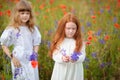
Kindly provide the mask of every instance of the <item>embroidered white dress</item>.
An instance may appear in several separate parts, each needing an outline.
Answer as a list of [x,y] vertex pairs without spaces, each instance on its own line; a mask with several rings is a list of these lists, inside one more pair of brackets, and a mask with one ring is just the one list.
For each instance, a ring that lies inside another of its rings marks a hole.
[[84,61],[86,53],[85,52],[85,45],[84,43],[80,52],[82,53],[78,56],[80,58],[75,62],[74,63],[70,62],[66,63],[67,62],[63,62],[62,57],[63,55],[67,55],[71,56],[73,52],[75,47],[75,43],[76,43],[74,39],[66,38],[65,38],[59,47],[59,49],[54,51],[53,55],[53,59],[55,62],[53,71],[52,75],[51,80],[84,80],[83,66],[82,62]]
[[30,57],[33,53],[33,46],[38,45],[40,44],[41,40],[41,35],[37,27],[34,27],[34,31],[31,33],[29,29],[27,28],[29,27],[24,26],[20,26],[20,31],[17,30],[19,29],[15,29],[11,27],[12,28],[5,29],[1,36],[0,40],[1,44],[1,45],[5,45],[9,47],[9,46],[13,45],[14,47],[12,53],[20,62],[22,66],[23,67],[17,68],[16,69],[11,61],[11,64],[12,66],[13,80],[39,80],[38,67],[38,65],[35,67],[32,66],[30,59]]

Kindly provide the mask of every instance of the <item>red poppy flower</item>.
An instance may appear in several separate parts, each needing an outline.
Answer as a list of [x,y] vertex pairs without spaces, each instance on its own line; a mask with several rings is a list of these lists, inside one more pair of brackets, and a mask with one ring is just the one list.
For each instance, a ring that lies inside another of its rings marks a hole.
[[42,11],[43,8],[44,10],[45,4],[41,4],[39,7]]
[[38,63],[37,61],[33,60],[31,62],[32,67],[35,68],[37,67]]
[[50,4],[53,4],[54,0],[50,0]]
[[21,0],[16,0],[13,2],[17,3]]
[[105,9],[110,10],[110,6],[109,5],[105,7],[107,8]]
[[6,11],[6,12],[9,17],[11,15],[11,11],[9,10]]
[[120,25],[117,23],[114,24],[115,28],[118,28],[116,29],[120,28]]
[[60,6],[61,9],[66,9],[67,8],[66,5],[62,4]]
[[119,8],[120,6],[120,0],[118,0],[117,5]]
[[91,30],[90,30],[87,32],[89,36],[92,36],[93,35],[93,31]]
[[4,13],[0,12],[0,16],[4,15],[2,14]]
[[93,15],[93,16],[90,17],[93,19],[95,19],[97,17]]
[[104,40],[106,40],[110,39],[110,36],[108,35],[107,34],[104,38]]
[[88,41],[87,40],[86,45],[90,45],[91,43],[92,42]]
[[88,36],[87,40],[88,39],[90,41],[94,38],[92,36]]

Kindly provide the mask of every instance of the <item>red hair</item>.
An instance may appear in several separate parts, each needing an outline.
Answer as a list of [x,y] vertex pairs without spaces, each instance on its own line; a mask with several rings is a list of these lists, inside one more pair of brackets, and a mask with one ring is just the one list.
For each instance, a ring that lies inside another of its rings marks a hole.
[[74,22],[77,26],[77,29],[75,35],[73,37],[76,41],[76,46],[74,51],[77,52],[79,52],[81,48],[82,44],[82,36],[81,32],[80,23],[76,16],[71,13],[67,13],[67,14],[63,16],[63,18],[59,21],[57,30],[56,31],[55,35],[51,44],[50,50],[49,53],[50,57],[52,57],[52,55],[55,49],[57,49],[57,48],[64,39],[65,37],[65,29],[66,23],[70,22]]

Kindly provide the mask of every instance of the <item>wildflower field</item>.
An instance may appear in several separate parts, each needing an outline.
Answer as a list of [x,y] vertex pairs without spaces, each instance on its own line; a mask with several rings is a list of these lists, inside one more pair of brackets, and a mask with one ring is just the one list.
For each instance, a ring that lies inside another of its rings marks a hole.
[[[84,64],[84,74],[85,80],[120,80],[120,29],[120,0],[28,0],[31,1],[34,12],[34,16],[36,17],[36,24],[39,28],[40,31],[42,35],[42,40],[39,51],[39,76],[41,80],[50,80],[53,68],[53,64],[54,64],[53,60],[49,58],[48,53],[52,37],[54,35],[55,29],[56,31],[58,21],[63,17],[63,15],[67,13],[67,12],[71,12],[78,16],[79,20],[81,24],[82,32],[84,39],[86,43],[86,58],[83,64]],[[1,35],[3,31],[8,24],[9,23],[12,10],[13,6],[20,0],[0,0],[0,35]],[[0,80],[12,80],[12,75],[10,63],[10,59],[6,56],[0,46]]]

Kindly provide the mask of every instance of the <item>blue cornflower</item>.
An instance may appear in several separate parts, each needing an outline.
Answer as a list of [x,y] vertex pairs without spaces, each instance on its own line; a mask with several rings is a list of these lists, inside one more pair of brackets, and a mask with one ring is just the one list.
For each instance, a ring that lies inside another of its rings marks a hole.
[[30,61],[37,60],[38,55],[37,54],[36,52],[33,52],[31,56],[30,54]]
[[77,61],[79,59],[79,55],[82,53],[78,52],[80,53],[77,52],[75,52],[71,55],[71,59],[74,61]]

